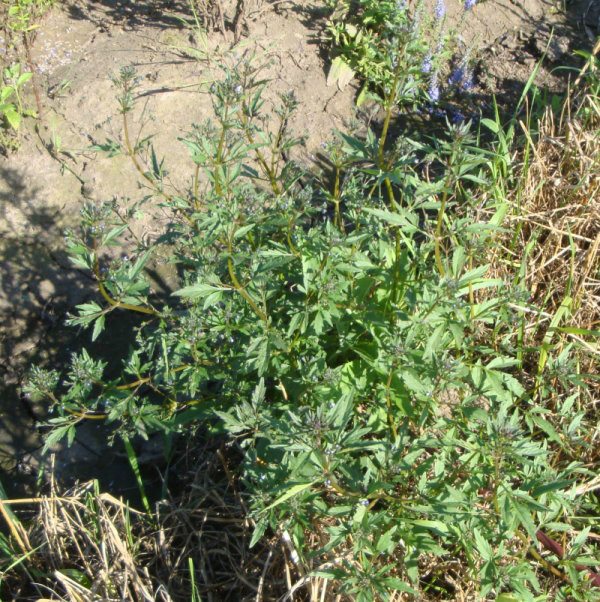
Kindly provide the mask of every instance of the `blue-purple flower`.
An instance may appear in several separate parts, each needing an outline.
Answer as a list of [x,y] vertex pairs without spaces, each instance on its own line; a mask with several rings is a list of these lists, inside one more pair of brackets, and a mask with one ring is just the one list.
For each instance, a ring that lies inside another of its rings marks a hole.
[[451,114],[451,122],[457,124],[463,123],[465,120],[465,116],[459,109]]
[[459,66],[450,76],[448,82],[449,86],[457,86],[461,84],[464,78],[465,74],[465,70],[463,66]]
[[448,85],[459,87],[463,91],[467,91],[474,87],[475,84],[473,72],[466,65],[462,64],[453,71],[448,80]]
[[427,74],[431,72],[432,66],[432,57],[430,51],[426,56],[421,65],[421,71],[423,74]]
[[435,75],[431,79],[430,84],[428,90],[428,94],[432,102],[437,102],[440,97],[440,91],[438,83],[437,76]]
[[464,92],[473,88],[475,84],[474,74],[471,70],[467,70],[464,77],[463,76],[462,84],[462,88]]
[[465,0],[464,7],[465,10],[467,11],[474,7],[477,3],[477,0]]
[[436,18],[440,20],[443,19],[446,13],[446,8],[444,0],[437,0],[437,2],[435,8],[435,14]]

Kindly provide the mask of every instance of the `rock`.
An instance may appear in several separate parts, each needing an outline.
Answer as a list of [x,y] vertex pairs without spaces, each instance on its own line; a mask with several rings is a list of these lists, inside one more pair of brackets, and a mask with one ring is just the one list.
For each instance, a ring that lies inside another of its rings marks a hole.
[[531,45],[538,56],[546,55],[545,59],[552,63],[557,63],[562,61],[564,56],[569,53],[569,38],[566,36],[553,36],[548,46],[548,38],[540,34],[540,32],[536,32],[531,40]]

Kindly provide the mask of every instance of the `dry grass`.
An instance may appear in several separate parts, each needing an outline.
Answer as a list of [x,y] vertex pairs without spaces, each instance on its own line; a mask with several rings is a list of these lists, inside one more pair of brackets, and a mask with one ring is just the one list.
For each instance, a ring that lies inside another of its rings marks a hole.
[[[5,563],[0,575],[0,599],[6,602],[10,600],[61,600],[67,602],[103,602],[128,600],[148,602],[207,602],[284,600],[300,576],[292,559],[291,548],[281,539],[271,537],[250,550],[249,546],[253,525],[228,463],[240,460],[233,453],[197,445],[195,450],[190,445],[177,466],[179,495],[158,502],[152,516],[137,511],[109,494],[97,492],[93,481],[59,496],[54,489],[49,496],[0,502],[0,506],[13,534],[7,540],[14,551],[12,562]],[[303,600],[301,585],[288,599]]]
[[24,518],[22,524],[13,519],[13,524],[28,525],[26,542],[18,547],[26,559],[12,570],[2,572],[2,600],[66,600],[75,602],[103,600],[138,600],[153,601],[172,600],[154,584],[147,571],[139,561],[144,542],[136,537],[137,525],[144,523],[143,516],[109,494],[94,492],[94,485],[91,481],[59,497],[54,489],[50,495],[39,498],[12,500],[8,502],[17,515]]
[[[520,123],[527,144],[521,155],[522,161],[515,174],[515,185],[508,199],[511,209],[503,225],[507,230],[489,254],[494,274],[508,282],[515,281],[530,293],[529,303],[515,305],[523,317],[519,345],[524,351],[524,366],[533,394],[545,389],[548,419],[558,422],[571,420],[560,409],[564,401],[576,394],[576,409],[585,413],[590,425],[600,421],[600,382],[598,371],[600,354],[600,193],[600,89],[596,73],[590,85],[568,97],[559,115],[548,106],[536,126],[537,132],[534,136],[524,123]],[[593,429],[583,437],[589,447],[585,457],[573,457],[595,471],[600,460],[598,430]],[[569,352],[563,372],[557,359],[564,352]],[[565,376],[566,372],[580,375],[578,382]],[[593,55],[587,65],[598,63]],[[560,451],[552,462],[560,462]],[[594,51],[600,50],[600,42]]]
[[[516,270],[521,270],[521,283],[531,295],[530,303],[544,311],[527,311],[528,320],[524,344],[540,344],[545,337],[561,349],[568,341],[577,343],[586,355],[581,372],[594,372],[600,352],[597,336],[573,330],[599,331],[600,324],[600,97],[587,93],[578,98],[574,96],[569,99],[558,117],[548,106],[538,125],[535,141],[524,124],[520,124],[529,145],[529,154],[518,171],[518,183],[508,200],[512,209],[505,222],[508,232],[493,251],[491,261],[496,274],[511,281]],[[571,328],[572,332],[552,332],[549,327]],[[552,323],[559,311],[563,318]]]

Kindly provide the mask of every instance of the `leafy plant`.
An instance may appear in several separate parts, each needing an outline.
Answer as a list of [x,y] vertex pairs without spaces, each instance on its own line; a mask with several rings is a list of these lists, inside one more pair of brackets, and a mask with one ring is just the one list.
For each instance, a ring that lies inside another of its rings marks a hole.
[[[3,78],[5,83],[0,90],[0,116],[2,116],[13,130],[18,131],[23,116],[36,116],[35,112],[24,108],[20,90],[21,86],[31,79],[33,73],[27,72],[21,73],[19,65],[13,65],[3,69]],[[16,102],[6,102],[14,96]]]
[[3,14],[3,26],[6,33],[15,32],[30,32],[38,27],[35,21],[45,13],[50,8],[55,4],[57,0],[2,0],[0,3],[0,8]]
[[[6,38],[6,46],[16,51],[15,34],[22,44],[25,52],[24,60],[27,64],[30,75],[17,85],[20,85],[31,79],[33,85],[38,114],[42,115],[42,110],[38,88],[35,76],[35,70],[31,56],[30,45],[31,32],[39,26],[36,22],[45,12],[55,4],[57,0],[0,0],[0,20],[2,24],[2,30]],[[20,100],[18,100],[18,114],[14,111],[8,111],[11,115],[4,114],[11,124],[19,122],[21,117],[26,114],[22,109]],[[14,64],[8,68],[10,78],[15,80],[19,75],[21,67]],[[34,112],[28,112],[32,116]],[[16,69],[16,74],[12,72]]]
[[[416,109],[431,102],[436,103],[440,98],[442,76],[448,77],[448,89],[455,88],[466,90],[473,86],[473,73],[468,52],[456,60],[453,71],[449,69],[450,61],[457,51],[456,39],[447,29],[445,17],[446,10],[444,0],[439,0],[431,17],[426,16],[424,2],[419,2],[411,9],[404,0],[327,0],[327,4],[331,11],[327,32],[334,56],[328,78],[329,83],[337,82],[340,87],[344,87],[356,73],[362,81],[363,85],[357,100],[359,107],[367,97],[379,102],[393,93],[395,102],[401,110]],[[472,7],[474,3],[465,3],[465,14]]]
[[[382,100],[385,114],[381,137],[338,132],[328,147],[332,176],[310,174],[286,158],[296,141],[287,135],[286,124],[296,105],[291,95],[280,96],[275,127],[265,127],[264,81],[249,55],[223,64],[223,77],[210,86],[215,121],[195,126],[181,141],[191,152],[191,187],[183,197],[168,185],[167,168],[147,137],[132,137],[130,117],[140,83],[133,69],[124,68],[114,78],[123,126],[123,144],[111,140],[95,150],[126,154],[148,193],[142,202],[124,209],[115,202],[85,205],[80,229],[66,232],[66,244],[75,265],[92,273],[99,287],[99,299],[81,305],[70,323],[92,327],[92,339],[99,337],[119,310],[139,313],[141,323],[120,375],[105,375],[106,363],[84,352],[74,356],[66,374],[33,369],[26,392],[51,400],[54,412],[48,444],[74,436],[76,425],[86,420],[105,420],[123,440],[158,432],[190,434],[198,422],[213,433],[228,433],[244,455],[240,470],[255,525],[253,544],[268,531],[285,534],[302,579],[323,578],[332,581],[335,592],[362,601],[391,599],[392,593],[453,596],[449,572],[456,563],[478,598],[536,600],[545,590],[539,581],[548,563],[535,551],[540,532],[581,530],[590,501],[576,494],[575,481],[591,472],[580,459],[590,452],[589,430],[598,431],[586,410],[572,411],[575,398],[562,398],[560,408],[545,404],[551,390],[537,385],[555,364],[539,360],[539,371],[528,378],[526,359],[519,336],[525,290],[488,274],[489,266],[481,263],[482,250],[494,243],[504,208],[486,201],[497,167],[468,124],[448,126],[445,138],[428,142],[406,139],[388,140],[390,116],[397,99],[404,95],[400,69]],[[558,561],[568,574],[554,589],[582,600],[598,599],[577,567],[598,564],[598,554],[582,534]],[[144,271],[152,260],[176,265],[182,285],[166,302],[155,295]],[[136,220],[153,212],[153,203],[170,212],[171,220],[159,237],[142,236]],[[586,400],[586,383],[579,379],[577,399]]]

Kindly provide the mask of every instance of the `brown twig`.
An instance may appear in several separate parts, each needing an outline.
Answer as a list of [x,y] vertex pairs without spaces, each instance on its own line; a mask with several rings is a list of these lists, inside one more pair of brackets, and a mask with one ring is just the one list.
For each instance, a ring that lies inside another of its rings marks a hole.
[[30,71],[32,75],[31,79],[33,87],[38,113],[39,118],[42,119],[43,117],[42,105],[41,104],[39,90],[37,83],[37,77],[36,73],[31,56],[30,46],[28,39],[27,32],[23,32],[23,41],[26,53],[26,58],[28,65]]

